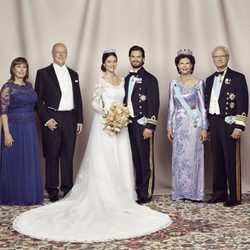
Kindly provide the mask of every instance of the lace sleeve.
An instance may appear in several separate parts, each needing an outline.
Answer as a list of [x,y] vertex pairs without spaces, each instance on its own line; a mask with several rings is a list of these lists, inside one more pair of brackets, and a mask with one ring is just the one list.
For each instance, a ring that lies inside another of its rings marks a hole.
[[10,102],[10,88],[8,84],[7,83],[3,85],[1,90],[0,97],[0,113],[1,115],[9,113],[8,112],[8,110]]
[[104,106],[102,96],[103,88],[104,86],[100,79],[96,84],[95,87],[93,94],[92,103],[93,108],[98,112],[103,112],[104,110]]

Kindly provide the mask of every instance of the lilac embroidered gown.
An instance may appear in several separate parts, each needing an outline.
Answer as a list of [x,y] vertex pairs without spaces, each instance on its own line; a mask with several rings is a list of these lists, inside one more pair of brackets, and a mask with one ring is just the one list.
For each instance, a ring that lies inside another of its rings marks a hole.
[[[172,199],[175,200],[183,199],[198,200],[204,200],[204,146],[200,139],[200,135],[201,129],[207,129],[208,126],[204,101],[204,84],[202,80],[199,80],[197,84],[193,87],[189,88],[184,87],[181,83],[174,81],[170,82],[169,97],[169,107],[167,125],[167,129],[171,129],[173,133],[172,173]],[[174,88],[175,83],[178,87],[183,98],[192,110],[198,107],[199,117],[199,125],[195,127],[190,116],[187,113],[181,104],[176,95]]]
[[37,100],[37,94],[33,89],[31,83],[21,86],[9,81],[8,83],[4,84],[1,90],[0,107],[1,115],[7,114],[8,118],[8,123],[10,132],[14,141],[12,147],[7,148],[4,144],[4,136],[2,130],[1,139],[0,179],[0,205],[33,205],[43,203],[43,190],[41,172],[41,168],[39,151],[37,130],[35,122],[34,110],[34,106]]

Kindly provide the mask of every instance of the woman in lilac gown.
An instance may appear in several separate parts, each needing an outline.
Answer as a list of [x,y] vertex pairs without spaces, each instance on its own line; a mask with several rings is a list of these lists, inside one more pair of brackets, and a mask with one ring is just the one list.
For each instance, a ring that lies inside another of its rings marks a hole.
[[34,106],[37,100],[37,96],[31,85],[27,80],[29,74],[28,67],[28,61],[24,58],[20,57],[13,60],[10,69],[11,77],[9,81],[2,86],[0,98],[1,103],[0,108],[2,124],[1,145],[0,174],[0,205],[33,205],[43,203],[43,191],[41,174],[39,150],[38,145],[37,131],[34,114]]
[[192,51],[188,49],[182,49],[177,52],[177,57],[175,58],[175,62],[179,76],[176,80],[171,80],[169,91],[169,106],[167,126],[167,135],[169,140],[173,143],[172,164],[172,200],[181,200],[204,201],[204,147],[203,143],[207,138],[207,126],[208,128],[204,99],[204,85],[203,81],[198,79],[192,74],[194,69],[195,59],[192,54]]

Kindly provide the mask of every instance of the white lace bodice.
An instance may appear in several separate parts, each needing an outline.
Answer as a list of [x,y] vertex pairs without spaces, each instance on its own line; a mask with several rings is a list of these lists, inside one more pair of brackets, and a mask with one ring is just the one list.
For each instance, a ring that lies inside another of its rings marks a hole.
[[100,78],[100,80],[96,83],[93,95],[92,105],[97,112],[103,112],[104,110],[108,110],[112,103],[114,102],[119,103],[123,103],[124,95],[125,97],[124,83],[124,79],[122,78],[120,85],[116,86],[113,85],[108,82],[102,78]]

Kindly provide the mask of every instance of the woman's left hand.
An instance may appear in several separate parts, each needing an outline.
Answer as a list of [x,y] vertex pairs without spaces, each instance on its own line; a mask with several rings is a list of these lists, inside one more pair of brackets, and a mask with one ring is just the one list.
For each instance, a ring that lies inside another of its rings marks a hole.
[[202,143],[206,141],[208,138],[208,134],[206,130],[204,129],[202,129],[200,135],[200,139]]
[[7,147],[12,147],[12,145],[14,141],[11,134],[9,132],[5,132],[7,133],[4,133],[5,145]]

